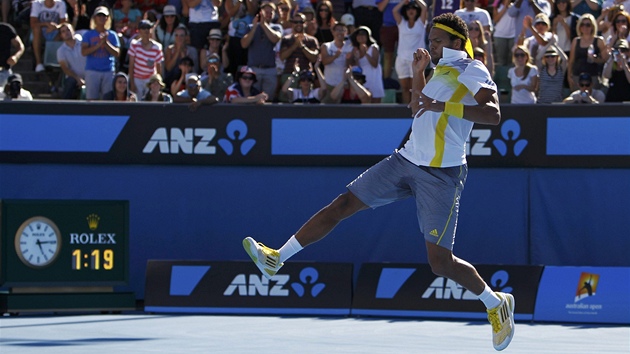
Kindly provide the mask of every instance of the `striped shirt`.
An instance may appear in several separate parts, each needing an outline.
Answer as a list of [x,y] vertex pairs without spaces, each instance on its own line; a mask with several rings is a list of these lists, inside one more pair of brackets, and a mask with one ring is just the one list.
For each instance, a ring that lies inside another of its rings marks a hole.
[[135,57],[134,66],[134,78],[141,79],[147,79],[158,72],[155,65],[164,61],[163,53],[161,44],[155,41],[151,40],[151,46],[148,50],[144,48],[140,39],[132,41],[128,53],[131,56]]
[[556,74],[552,76],[548,73],[547,68],[543,66],[539,73],[539,90],[537,103],[546,104],[557,102],[562,102],[563,98],[563,90],[564,74],[562,67],[558,67]]
[[[411,137],[400,151],[401,155],[414,164],[421,166],[438,167],[451,167],[466,164],[466,142],[473,126],[473,122],[467,120],[449,116],[443,112],[424,111],[421,116],[417,115],[413,120]],[[459,102],[465,105],[477,105],[474,95],[482,88],[489,89],[496,92],[497,88],[484,64],[477,60],[471,60],[464,51],[460,51],[443,48],[443,56],[438,63],[433,75],[422,91],[424,95],[439,101]]]

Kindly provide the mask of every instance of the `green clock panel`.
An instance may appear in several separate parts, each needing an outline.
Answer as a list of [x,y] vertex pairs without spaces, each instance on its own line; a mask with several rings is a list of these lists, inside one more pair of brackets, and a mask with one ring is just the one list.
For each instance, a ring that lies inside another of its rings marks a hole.
[[128,281],[129,247],[129,209],[127,201],[42,200],[2,200],[0,215],[1,222],[0,237],[0,285],[13,287],[22,286],[53,286],[60,287],[83,286],[103,286],[126,285]]

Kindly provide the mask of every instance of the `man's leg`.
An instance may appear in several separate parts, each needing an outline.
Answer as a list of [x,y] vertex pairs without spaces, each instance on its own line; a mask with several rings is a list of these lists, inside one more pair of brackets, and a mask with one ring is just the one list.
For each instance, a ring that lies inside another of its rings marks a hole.
[[323,208],[314,215],[278,250],[272,249],[256,241],[252,238],[248,237],[243,240],[243,246],[250,257],[265,276],[269,278],[275,275],[282,265],[284,261],[292,256],[307,246],[322,239],[327,235],[343,220],[368,207],[362,202],[352,193],[348,191],[335,198],[331,203]]
[[430,242],[425,242],[427,247],[428,258],[432,271],[437,275],[449,278],[475,294],[487,306],[488,318],[492,326],[493,334],[493,345],[496,350],[504,350],[510,343],[514,333],[514,299],[511,294],[497,293],[493,292],[490,288],[479,275],[474,267],[469,263],[453,255],[452,251],[446,248],[442,247]]
[[310,218],[296,233],[295,237],[303,248],[322,239],[327,235],[343,220],[351,216],[357,212],[369,208],[352,193],[347,191],[336,198],[328,205],[323,208]]

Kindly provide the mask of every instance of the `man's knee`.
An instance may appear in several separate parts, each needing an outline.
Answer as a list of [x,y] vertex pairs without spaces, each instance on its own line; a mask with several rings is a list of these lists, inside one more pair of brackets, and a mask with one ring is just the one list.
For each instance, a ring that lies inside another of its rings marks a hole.
[[432,271],[435,275],[448,277],[451,273],[453,266],[453,262],[454,262],[452,254],[449,250],[436,245],[429,248],[428,257],[428,261]]
[[355,196],[350,192],[345,192],[337,197],[327,208],[333,217],[339,220],[342,220],[350,216],[359,211],[367,208],[368,207]]

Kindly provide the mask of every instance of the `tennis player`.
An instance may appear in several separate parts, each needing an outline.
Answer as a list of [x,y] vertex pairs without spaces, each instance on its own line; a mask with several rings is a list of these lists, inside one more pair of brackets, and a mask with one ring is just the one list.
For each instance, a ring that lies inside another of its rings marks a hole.
[[[424,236],[430,266],[436,275],[449,278],[475,294],[486,306],[493,333],[493,345],[496,350],[504,350],[509,344],[514,334],[514,297],[510,294],[492,291],[471,264],[452,254],[459,210],[459,202],[467,175],[466,142],[474,123],[497,125],[501,119],[496,86],[482,61],[474,60],[466,23],[451,12],[434,17],[429,36],[429,51],[420,48],[414,52],[411,108],[414,118],[410,137],[403,147],[367,170],[346,186],[348,190],[315,214],[278,250],[272,249],[248,237],[243,240],[244,248],[264,275],[269,278],[276,274],[286,260],[307,246],[324,238],[339,223],[359,211],[384,205],[411,197],[416,199],[420,228]],[[437,65],[428,83],[424,73],[430,61]]]

